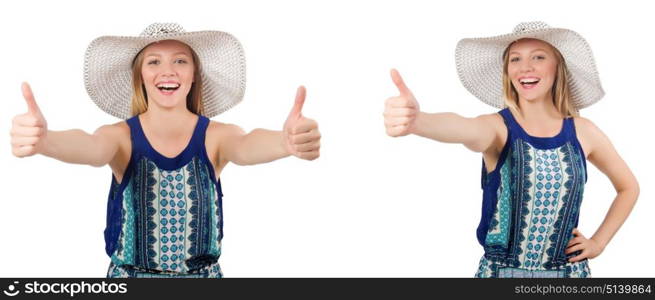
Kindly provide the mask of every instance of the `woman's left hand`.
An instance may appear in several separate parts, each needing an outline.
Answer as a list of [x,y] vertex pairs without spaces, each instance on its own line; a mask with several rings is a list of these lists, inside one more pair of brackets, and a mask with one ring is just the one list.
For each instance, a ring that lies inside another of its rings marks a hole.
[[305,118],[302,114],[302,108],[305,100],[306,90],[301,85],[298,89],[294,105],[284,125],[283,133],[284,139],[284,144],[285,148],[290,154],[302,159],[313,160],[319,157],[320,141],[321,135],[319,131],[317,122],[311,119]]
[[573,231],[575,237],[570,240],[565,251],[565,254],[569,254],[580,250],[582,252],[580,254],[569,259],[569,262],[575,262],[580,261],[586,258],[591,259],[596,257],[601,254],[604,248],[601,244],[591,238],[587,239],[576,227]]

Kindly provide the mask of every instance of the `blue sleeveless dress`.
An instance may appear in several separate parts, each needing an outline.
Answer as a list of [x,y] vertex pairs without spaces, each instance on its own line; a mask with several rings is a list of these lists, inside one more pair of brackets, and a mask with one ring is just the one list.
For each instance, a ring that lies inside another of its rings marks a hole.
[[488,174],[483,159],[482,176],[483,199],[481,220],[477,232],[477,239],[484,249],[484,254],[480,261],[478,270],[475,277],[591,277],[587,259],[572,264],[567,261],[571,257],[577,255],[579,251],[568,255],[564,252],[569,241],[573,236],[572,232],[578,223],[580,206],[587,177],[585,156],[577,138],[573,118],[563,119],[562,130],[554,137],[531,137],[516,121],[508,108],[499,111],[508,130],[507,141],[500,155],[496,168]]
[[144,135],[138,116],[126,120],[131,132],[132,154],[120,185],[113,176],[108,200],[107,223],[104,233],[107,253],[111,259],[107,277],[201,277],[219,278],[223,277],[217,260],[221,254],[222,224],[222,195],[221,186],[206,152],[205,143],[205,134],[210,120],[203,116],[199,117],[190,142],[180,154],[173,158],[164,157],[152,147]]

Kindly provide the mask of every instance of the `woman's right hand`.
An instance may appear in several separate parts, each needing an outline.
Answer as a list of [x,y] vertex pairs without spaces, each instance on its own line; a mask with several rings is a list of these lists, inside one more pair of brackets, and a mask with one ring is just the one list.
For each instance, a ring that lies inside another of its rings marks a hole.
[[419,105],[414,96],[404,82],[397,70],[393,69],[391,71],[391,77],[394,83],[397,87],[400,93],[398,96],[388,98],[385,102],[384,120],[387,135],[394,137],[404,136],[414,132],[416,128],[416,119],[420,111]]
[[43,151],[43,147],[47,133],[47,123],[35,100],[29,84],[25,82],[22,85],[22,94],[27,104],[28,110],[26,113],[15,116],[12,121],[12,127],[10,133],[11,137],[12,153],[18,157],[25,157],[34,155]]
[[506,130],[501,116],[497,113],[479,116],[475,118],[466,118],[451,112],[429,113],[421,112],[417,101],[412,93],[403,81],[397,70],[391,69],[391,76],[394,83],[400,92],[399,96],[388,98],[385,103],[384,119],[387,135],[395,137],[411,134],[446,143],[459,143],[476,152],[484,152],[494,146],[496,141],[502,140],[500,147],[505,144]]

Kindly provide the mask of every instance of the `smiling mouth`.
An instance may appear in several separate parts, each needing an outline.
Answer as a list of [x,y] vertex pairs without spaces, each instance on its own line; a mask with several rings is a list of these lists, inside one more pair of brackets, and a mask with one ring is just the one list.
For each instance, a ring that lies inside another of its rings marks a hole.
[[538,78],[527,78],[525,79],[520,79],[519,82],[524,88],[531,88],[537,85],[540,81],[540,79]]
[[163,84],[160,84],[156,86],[160,91],[171,92],[171,91],[175,91],[180,88],[180,84],[172,83],[167,83]]

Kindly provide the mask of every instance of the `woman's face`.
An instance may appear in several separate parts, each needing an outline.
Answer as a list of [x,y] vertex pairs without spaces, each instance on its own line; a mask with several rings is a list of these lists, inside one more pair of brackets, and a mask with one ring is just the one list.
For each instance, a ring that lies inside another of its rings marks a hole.
[[194,78],[194,64],[192,55],[189,47],[185,44],[178,41],[170,40],[165,40],[150,45],[144,49],[144,59],[141,68],[142,79],[148,96],[149,105],[154,104],[164,108],[174,108],[179,106],[186,107],[186,98],[191,88]]
[[550,45],[540,40],[534,39],[521,39],[512,44],[509,50],[508,67],[508,75],[521,100],[533,101],[544,98],[548,99],[552,98],[551,89],[555,80],[558,61]]

